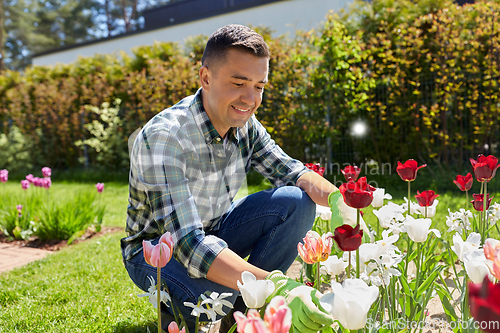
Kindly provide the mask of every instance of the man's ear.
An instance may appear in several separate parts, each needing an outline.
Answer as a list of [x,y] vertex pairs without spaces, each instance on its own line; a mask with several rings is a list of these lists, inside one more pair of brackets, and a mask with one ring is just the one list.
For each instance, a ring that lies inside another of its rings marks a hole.
[[200,80],[201,86],[203,89],[203,90],[208,91],[210,87],[211,75],[211,73],[207,66],[202,66],[199,71]]

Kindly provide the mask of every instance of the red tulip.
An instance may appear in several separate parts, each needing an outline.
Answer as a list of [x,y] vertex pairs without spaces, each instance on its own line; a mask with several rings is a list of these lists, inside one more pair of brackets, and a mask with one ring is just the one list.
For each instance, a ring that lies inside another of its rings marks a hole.
[[343,183],[339,188],[340,191],[344,198],[345,203],[349,206],[353,208],[359,209],[364,208],[370,205],[373,199],[373,192],[377,189],[366,182],[366,177],[362,177],[355,183],[351,178],[347,183]]
[[473,183],[473,179],[471,173],[468,173],[466,176],[458,175],[456,177],[454,181],[453,181],[461,191],[466,191],[471,189]]
[[[474,201],[473,199],[471,202],[476,210],[479,211],[483,211],[483,207],[484,195],[482,194],[473,194]],[[488,209],[490,205],[492,198],[491,199],[488,192],[487,195],[486,209]]]
[[439,195],[437,194],[432,190],[427,190],[420,193],[417,190],[417,195],[414,196],[417,200],[420,206],[425,207],[433,206],[432,205],[434,201]]
[[315,164],[311,163],[306,163],[305,165],[307,168],[312,170],[317,173],[321,176],[323,176],[325,171],[325,169],[324,167],[320,167],[320,164],[318,163]]
[[493,284],[486,276],[482,284],[477,284],[469,283],[469,291],[468,295],[469,299],[470,312],[472,316],[478,324],[482,331],[487,333],[500,332],[500,283]]
[[166,233],[162,235],[157,245],[153,246],[151,242],[143,240],[143,252],[145,260],[148,264],[154,267],[164,267],[170,260],[172,256],[173,252],[173,247],[174,243],[170,232],[166,232]]
[[361,169],[356,166],[347,166],[342,170],[341,171],[347,181],[349,181],[350,177],[353,181],[356,181],[361,171]]
[[337,244],[339,248],[343,251],[352,251],[357,250],[360,246],[362,242],[363,230],[360,230],[360,226],[359,224],[354,228],[349,225],[345,224],[335,229],[333,237]]
[[428,166],[425,164],[420,166],[419,167],[417,162],[412,159],[408,159],[403,165],[402,163],[398,161],[398,165],[396,169],[397,172],[401,179],[405,181],[412,181],[416,179],[418,169]]
[[480,182],[484,181],[489,182],[495,175],[497,169],[500,165],[496,163],[498,163],[498,159],[492,155],[485,156],[483,154],[478,155],[477,161],[471,158],[470,159],[476,179]]

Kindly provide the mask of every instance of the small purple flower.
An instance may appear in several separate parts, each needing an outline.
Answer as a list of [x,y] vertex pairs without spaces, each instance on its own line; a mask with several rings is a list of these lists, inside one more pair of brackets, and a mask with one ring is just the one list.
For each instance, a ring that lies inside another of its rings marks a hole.
[[43,177],[51,177],[51,168],[47,167],[43,167],[42,170]]
[[94,186],[97,188],[98,193],[102,193],[104,189],[104,183],[98,183]]
[[28,174],[26,177],[26,181],[27,180],[31,183],[35,182],[34,181],[34,176],[32,174]]
[[16,205],[16,208],[18,212],[18,217],[22,217],[22,212],[23,206],[21,205]]
[[42,179],[42,184],[44,188],[49,189],[51,186],[51,179],[50,177],[46,177]]
[[22,189],[27,190],[29,188],[30,184],[31,183],[27,180],[23,180],[21,181]]
[[8,173],[9,173],[7,169],[3,169],[1,170],[0,171],[0,181],[3,183],[7,182],[8,178]]

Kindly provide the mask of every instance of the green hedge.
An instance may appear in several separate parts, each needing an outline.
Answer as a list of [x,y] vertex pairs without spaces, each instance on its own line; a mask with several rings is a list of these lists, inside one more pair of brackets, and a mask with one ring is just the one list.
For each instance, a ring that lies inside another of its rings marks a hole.
[[[411,158],[436,166],[435,174],[447,175],[450,167],[459,170],[468,168],[468,158],[482,152],[498,154],[499,121],[498,99],[500,54],[500,5],[492,1],[479,1],[472,5],[458,6],[451,1],[425,2],[408,2],[402,10],[397,1],[376,0],[371,3],[359,3],[341,20],[329,13],[321,30],[299,33],[297,38],[271,37],[269,29],[257,28],[266,38],[272,51],[269,82],[263,103],[257,115],[278,143],[293,156],[310,162],[337,163],[390,163],[393,172],[397,161]],[[126,169],[127,142],[130,135],[155,114],[197,90],[200,60],[206,35],[190,38],[184,50],[174,43],[158,43],[136,49],[133,56],[102,55],[78,60],[70,65],[32,66],[23,73],[8,71],[0,74],[0,168],[22,168],[48,165],[57,169],[81,167],[85,163],[90,167],[109,170]],[[350,134],[352,123],[358,120],[364,121],[370,128],[365,138],[357,138]],[[119,101],[117,119],[103,119],[100,112]],[[87,146],[74,144],[87,141]]]

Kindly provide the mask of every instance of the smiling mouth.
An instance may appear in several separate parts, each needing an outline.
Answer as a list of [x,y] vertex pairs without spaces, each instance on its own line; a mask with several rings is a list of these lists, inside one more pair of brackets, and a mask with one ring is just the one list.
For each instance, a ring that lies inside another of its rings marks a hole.
[[232,107],[238,111],[243,112],[248,112],[253,108],[244,109],[233,106]]

